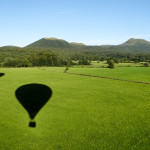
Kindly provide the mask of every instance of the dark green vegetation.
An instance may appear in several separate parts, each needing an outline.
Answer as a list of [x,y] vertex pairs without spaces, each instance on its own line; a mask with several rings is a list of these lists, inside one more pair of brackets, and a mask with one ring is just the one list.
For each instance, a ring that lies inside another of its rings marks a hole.
[[113,59],[108,59],[107,61],[108,65],[108,69],[109,68],[113,69],[115,66],[114,67],[114,63]]
[[140,39],[130,39],[126,42],[120,45],[115,45],[117,46],[112,45],[92,46],[88,46],[81,43],[70,43],[64,40],[52,38],[44,38],[42,39],[37,41],[27,46],[22,48],[13,46],[10,46],[0,47],[0,66],[5,67],[20,67],[41,66],[61,66],[72,65],[74,60],[79,62],[76,64],[82,65],[86,65],[90,64],[90,61],[102,61],[106,60],[111,59],[117,64],[118,63],[122,63],[135,62],[133,63],[141,62],[145,62],[149,63],[150,61],[150,42]]
[[[49,150],[130,150],[148,150],[150,143],[150,116],[149,118],[150,110],[150,85],[146,84],[132,83],[123,81],[97,78],[92,77],[80,76],[64,73],[65,67],[58,68],[50,67],[45,68],[1,68],[0,72],[6,73],[4,77],[0,77],[0,126],[0,150]],[[53,91],[53,96],[49,101],[37,115],[35,119],[37,124],[36,128],[28,128],[29,116],[25,110],[16,99],[15,94],[16,89],[20,86],[31,83],[37,83],[49,86]],[[80,73],[85,74],[102,76],[139,81],[150,82],[150,67],[119,67],[115,69],[101,68],[69,68],[68,72]]]

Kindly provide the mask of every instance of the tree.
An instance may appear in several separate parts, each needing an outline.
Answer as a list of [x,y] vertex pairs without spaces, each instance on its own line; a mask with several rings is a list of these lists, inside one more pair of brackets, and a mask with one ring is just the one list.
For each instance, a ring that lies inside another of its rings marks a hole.
[[114,61],[112,59],[108,59],[107,61],[108,65],[108,68],[112,69],[116,66],[114,66]]
[[17,63],[15,59],[13,58],[9,58],[11,57],[7,58],[4,60],[3,66],[11,67],[15,67]]
[[118,64],[120,62],[119,59],[115,58],[114,60],[113,58],[114,63]]

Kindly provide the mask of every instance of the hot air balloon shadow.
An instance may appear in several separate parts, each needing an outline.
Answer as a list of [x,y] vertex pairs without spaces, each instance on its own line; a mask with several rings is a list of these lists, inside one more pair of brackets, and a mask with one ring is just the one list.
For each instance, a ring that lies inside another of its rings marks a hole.
[[0,73],[0,77],[1,77],[5,75],[4,73]]
[[50,88],[47,86],[42,84],[38,84],[34,83],[35,84],[30,84],[24,85],[18,88],[15,93],[16,97],[18,100],[26,110],[28,112],[30,119],[31,119],[29,123],[29,127],[36,127],[36,122],[34,120],[35,117],[39,111],[46,103],[50,98],[52,96],[52,92],[51,88]]

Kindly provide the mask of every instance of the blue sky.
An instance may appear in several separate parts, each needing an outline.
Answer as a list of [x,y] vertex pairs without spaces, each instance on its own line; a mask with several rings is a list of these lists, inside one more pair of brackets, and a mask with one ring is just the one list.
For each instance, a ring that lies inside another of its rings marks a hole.
[[63,39],[70,42],[82,42],[88,45],[117,44],[120,44],[130,38],[142,38],[150,41],[150,21],[149,17],[150,13],[150,0],[0,0],[0,46],[9,45],[25,46],[31,43],[44,37],[54,37],[58,38]]

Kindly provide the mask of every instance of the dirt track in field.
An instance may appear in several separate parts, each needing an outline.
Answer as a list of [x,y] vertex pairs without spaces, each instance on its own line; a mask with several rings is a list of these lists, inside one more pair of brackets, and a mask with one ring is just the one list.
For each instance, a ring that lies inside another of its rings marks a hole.
[[64,73],[77,75],[84,76],[94,77],[98,78],[102,78],[107,79],[116,80],[123,81],[136,83],[145,84],[150,84],[150,82],[146,82],[138,81],[128,80],[115,78],[109,77],[97,76],[84,74],[81,74],[69,72],[64,72]]

